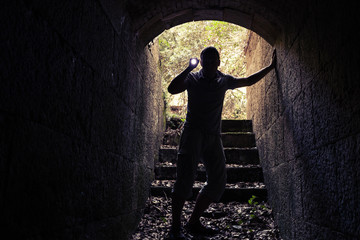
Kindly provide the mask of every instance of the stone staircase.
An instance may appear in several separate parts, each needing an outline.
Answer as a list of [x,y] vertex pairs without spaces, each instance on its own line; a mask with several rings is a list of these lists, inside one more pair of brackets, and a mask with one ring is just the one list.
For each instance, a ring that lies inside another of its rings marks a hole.
[[[220,201],[223,202],[235,201],[240,202],[245,202],[254,195],[256,196],[258,201],[266,201],[267,193],[263,180],[263,175],[262,170],[259,164],[259,156],[255,141],[255,137],[252,131],[252,122],[249,120],[222,120],[222,139],[226,157],[227,177],[227,183],[225,191]],[[163,145],[160,149],[159,156],[159,160],[156,164],[155,169],[155,179],[151,187],[151,196],[171,196],[171,190],[176,178],[176,168],[177,146]],[[205,170],[203,165],[199,164],[196,181],[193,190],[193,198],[195,198],[200,189],[204,184],[206,180]]]

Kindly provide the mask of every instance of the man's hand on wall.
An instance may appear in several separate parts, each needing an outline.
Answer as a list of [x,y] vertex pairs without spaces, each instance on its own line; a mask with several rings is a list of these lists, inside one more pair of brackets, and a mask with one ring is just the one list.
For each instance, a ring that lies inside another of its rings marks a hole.
[[276,49],[274,49],[273,52],[272,56],[272,60],[270,66],[274,68],[276,67],[277,60],[276,56],[277,58],[276,53]]

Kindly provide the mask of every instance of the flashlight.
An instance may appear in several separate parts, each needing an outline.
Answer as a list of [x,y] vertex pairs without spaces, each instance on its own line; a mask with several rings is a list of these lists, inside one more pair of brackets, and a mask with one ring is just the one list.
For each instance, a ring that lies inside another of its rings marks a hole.
[[196,58],[192,58],[190,61],[191,65],[195,66],[196,64],[197,66],[198,60]]

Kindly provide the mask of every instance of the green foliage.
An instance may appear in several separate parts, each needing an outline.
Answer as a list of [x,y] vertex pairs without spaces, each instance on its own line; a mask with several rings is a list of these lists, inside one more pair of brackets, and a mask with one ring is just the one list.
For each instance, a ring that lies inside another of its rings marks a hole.
[[259,214],[259,210],[261,209],[267,211],[271,210],[269,209],[263,204],[258,204],[260,203],[254,200],[257,198],[254,194],[248,201],[248,202],[252,207],[252,209],[250,211],[250,216],[249,214],[250,219],[254,219],[260,217]]
[[166,223],[167,221],[166,217],[162,216],[160,217],[163,222]]
[[[167,94],[167,86],[170,84],[171,80],[186,68],[191,57],[195,57],[200,58],[200,53],[206,46],[213,46],[217,48],[220,54],[221,60],[221,64],[219,70],[226,74],[230,74],[236,77],[244,77],[246,65],[244,61],[245,57],[244,52],[248,30],[239,26],[225,22],[217,21],[197,21],[183,24],[165,31],[158,37],[160,55],[159,59],[160,69],[162,75],[163,87],[163,91]],[[237,89],[236,90],[228,91],[225,97],[223,115],[223,119],[246,119],[245,107],[246,105],[245,89]],[[186,105],[187,99],[186,92],[176,95],[164,94],[167,107],[167,112],[169,112],[169,105],[175,102],[179,105]],[[182,117],[185,117],[186,107],[183,107],[178,114]],[[200,70],[200,64],[194,71]]]
[[257,203],[255,200],[257,197],[255,195],[251,195],[253,196],[248,200],[248,202],[250,205],[254,205],[254,206],[258,205],[258,201]]

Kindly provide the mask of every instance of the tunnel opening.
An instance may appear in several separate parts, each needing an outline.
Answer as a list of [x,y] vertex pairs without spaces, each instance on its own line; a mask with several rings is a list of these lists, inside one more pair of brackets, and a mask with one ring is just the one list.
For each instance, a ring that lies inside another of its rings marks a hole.
[[[143,231],[145,230],[145,236],[148,232],[152,232],[153,236],[160,234],[159,236],[163,236],[164,230],[162,233],[163,226],[169,225],[168,221],[170,220],[169,213],[162,208],[167,208],[167,202],[166,193],[164,193],[165,199],[149,198],[147,208],[151,208],[152,206],[160,210],[163,215],[159,217],[163,223],[159,222],[156,219],[154,222],[153,218],[149,217],[149,212],[145,216],[145,224],[149,224],[149,226],[144,226],[144,222],[141,222],[141,230]],[[171,62],[171,61],[167,62],[170,66],[168,67],[173,68],[172,71],[176,70],[176,74],[170,75],[170,78],[166,81],[167,80],[161,82],[166,86],[163,86],[163,92],[166,91],[167,93],[167,88],[170,79],[171,81],[181,70],[187,66],[189,58],[194,57],[198,57],[199,59],[200,52],[203,48],[210,45],[214,46],[219,47],[220,51],[220,55],[222,56],[221,51],[222,50],[227,47],[230,54],[234,54],[233,48],[230,42],[229,46],[222,46],[221,43],[214,42],[210,44],[204,44],[202,45],[198,43],[198,47],[190,50],[186,49],[183,49],[182,56],[184,59],[181,61],[175,58],[175,61]],[[241,53],[238,53],[243,55],[241,60],[243,65],[240,71],[236,72],[233,67],[227,68],[225,69],[224,73],[228,73],[236,75],[236,77],[244,77],[246,74],[245,58],[244,54],[248,49],[248,42],[250,38],[256,36],[263,39],[255,33],[250,30],[246,29],[246,36],[241,39],[241,36],[238,36],[241,41],[243,41],[241,47]],[[161,56],[161,50],[162,44],[169,45],[166,39],[160,35],[158,36],[149,43],[148,47],[153,47],[158,44],[160,48],[159,61],[161,65],[161,61],[167,61],[164,56]],[[263,203],[256,202],[258,201],[254,199],[259,199],[259,201],[264,201],[263,195],[262,197],[253,195],[252,198],[247,199],[250,204],[254,204],[254,209],[259,207],[258,212],[262,208],[263,210],[271,212],[270,205],[261,205],[267,203],[261,202]],[[172,117],[175,115],[180,118],[184,120],[185,116],[184,112],[180,113],[177,107],[182,107],[182,108],[186,107],[186,97],[180,100],[184,104],[180,106],[176,104],[168,107],[175,107],[172,113],[164,113],[166,117],[168,114]],[[268,235],[271,235],[275,239],[279,238],[276,225],[271,229],[267,230]],[[194,24],[199,25],[199,22],[205,22],[205,24],[208,22],[216,22],[215,26],[219,23],[223,23],[228,24],[228,22],[221,22],[214,20],[208,20],[209,16],[204,21],[198,20],[191,23]],[[223,113],[223,119],[246,119],[246,115],[238,116],[229,116],[230,114],[224,116]],[[173,30],[172,35],[177,31],[181,31],[176,29],[177,28],[188,23],[183,23],[169,29],[169,31]],[[144,234],[143,232],[136,232],[132,239],[142,238]],[[260,233],[265,229],[259,229],[252,234],[255,236],[260,236],[261,234],[266,235],[265,233]],[[234,211],[240,211],[239,208],[240,204],[242,206],[240,202],[244,200],[239,198],[239,206],[236,206],[236,203],[234,203]],[[166,50],[170,52],[170,56],[176,54],[176,50],[170,48]],[[205,37],[203,33],[199,32],[198,38]],[[242,90],[240,95],[244,96],[247,90]],[[269,215],[267,221],[271,222],[273,217]],[[241,184],[250,184],[241,182],[239,186],[235,186],[241,189]],[[239,225],[234,226],[236,227],[244,223],[239,219]],[[171,146],[165,146],[166,150],[170,150]],[[255,188],[258,186],[265,186],[259,182]],[[246,28],[241,27],[236,23],[236,27],[245,29]],[[167,183],[165,179],[166,185],[173,184],[169,181]],[[269,52],[271,52],[270,44],[267,43],[269,48]],[[243,105],[242,111],[247,111]],[[152,230],[148,230],[152,225],[153,229]],[[191,40],[195,41],[198,39],[194,38]],[[180,45],[179,41],[175,41],[176,43]],[[165,69],[162,71],[169,71],[169,69]],[[173,162],[169,162],[170,165],[174,164]],[[186,211],[190,211],[189,206]],[[256,218],[256,216],[252,214],[252,217]],[[190,33],[191,36],[196,34]],[[185,28],[189,28],[188,24]],[[157,182],[160,180],[156,180],[153,182]],[[254,149],[254,146],[249,147]],[[176,134],[180,134],[177,131]],[[155,163],[159,162],[155,160]],[[159,202],[163,203],[159,205]],[[269,59],[264,60],[264,62]],[[247,206],[244,205],[246,209]],[[240,236],[245,236],[245,234]],[[236,38],[236,36],[232,37]],[[266,40],[263,41],[268,42]],[[263,65],[265,66],[265,62]],[[195,186],[197,186],[195,182]],[[194,203],[190,203],[190,205]],[[223,220],[224,222],[227,220]],[[234,234],[233,232],[230,234]],[[251,130],[244,130],[247,131]],[[164,72],[161,73],[164,74]]]
[[[180,4],[174,8],[168,8],[159,15],[156,10],[145,19],[138,19],[134,24],[133,28],[136,33],[137,41],[140,47],[152,43],[154,39],[164,31],[188,22],[205,21],[222,21],[246,29],[256,35],[261,36],[269,45],[273,46],[275,43],[278,36],[281,32],[281,28],[279,26],[280,16],[271,11],[265,12],[263,17],[260,13],[254,13],[252,7],[245,5],[238,5],[235,7],[226,7],[224,2],[224,6],[220,7],[215,5],[208,8],[198,8],[194,7],[190,8],[185,4],[184,5]],[[146,10],[145,6],[140,7],[135,4],[129,4],[130,12],[138,13]],[[243,111],[238,111],[239,114],[227,114],[226,118],[247,118]],[[263,57],[265,63],[269,58],[267,53],[261,52],[258,57]],[[180,111],[184,118],[184,107],[175,107],[173,112]],[[240,104],[245,105],[242,110],[246,108],[245,98],[244,101]],[[252,72],[247,72],[248,76]],[[258,61],[257,68],[260,65]],[[251,37],[249,33],[248,38]],[[245,46],[245,52],[247,49]]]

